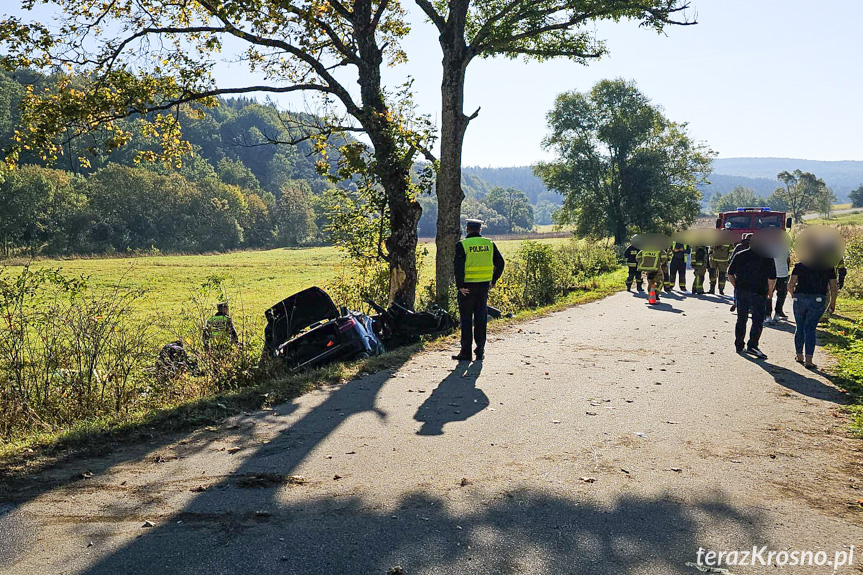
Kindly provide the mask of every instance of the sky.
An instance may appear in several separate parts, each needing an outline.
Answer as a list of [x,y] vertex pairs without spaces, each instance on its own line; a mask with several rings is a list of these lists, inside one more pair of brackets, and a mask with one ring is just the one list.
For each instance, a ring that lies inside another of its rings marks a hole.
[[[540,144],[547,131],[545,116],[558,94],[568,91],[586,91],[602,79],[621,77],[632,81],[673,120],[688,123],[691,136],[708,144],[721,157],[786,157],[819,160],[863,160],[863,116],[860,112],[863,89],[863,76],[860,72],[863,42],[858,26],[863,19],[863,0],[691,0],[697,26],[668,27],[663,35],[626,23],[597,23],[597,36],[607,41],[610,54],[585,66],[564,60],[540,63],[503,59],[475,60],[467,70],[466,113],[482,110],[466,131],[464,165],[495,166],[529,165],[549,157]],[[412,32],[404,43],[410,62],[386,72],[385,79],[393,86],[412,76],[418,108],[437,122],[440,99],[440,52],[435,28],[411,10]],[[217,82],[225,88],[252,80],[240,65],[223,64],[216,72]],[[295,109],[304,107],[295,99],[284,98],[280,104]]]

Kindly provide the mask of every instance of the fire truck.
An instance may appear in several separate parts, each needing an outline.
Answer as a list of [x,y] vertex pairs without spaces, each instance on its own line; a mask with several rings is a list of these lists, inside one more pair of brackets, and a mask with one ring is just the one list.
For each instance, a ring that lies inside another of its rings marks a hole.
[[733,211],[721,213],[716,221],[716,229],[731,231],[740,238],[745,234],[754,232],[758,230],[768,228],[789,230],[792,226],[792,218],[786,216],[786,212],[774,211],[766,207],[741,207]]

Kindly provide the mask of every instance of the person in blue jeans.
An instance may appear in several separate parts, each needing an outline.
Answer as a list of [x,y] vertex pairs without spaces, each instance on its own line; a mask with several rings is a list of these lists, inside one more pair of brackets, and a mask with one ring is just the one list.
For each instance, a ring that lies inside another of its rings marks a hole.
[[803,364],[808,368],[816,368],[813,359],[816,342],[816,330],[818,322],[825,310],[834,311],[838,289],[838,283],[835,268],[827,267],[821,269],[810,267],[802,263],[797,263],[791,274],[788,285],[788,292],[793,301],[793,309],[796,325],[795,337],[796,361]]

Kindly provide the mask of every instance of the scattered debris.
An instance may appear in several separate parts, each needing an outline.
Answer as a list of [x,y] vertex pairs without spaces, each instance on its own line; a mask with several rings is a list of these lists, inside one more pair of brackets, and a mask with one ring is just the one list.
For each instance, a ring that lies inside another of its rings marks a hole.
[[342,476],[338,474],[336,474],[335,476],[334,474],[333,480],[338,480],[342,479]]
[[141,527],[144,528],[151,528],[155,526],[155,524],[151,521],[147,520],[146,519]]
[[206,491],[209,487],[205,485],[198,485],[200,486],[191,487],[190,492],[196,493],[200,493]]
[[672,467],[668,469],[674,472],[681,473],[682,472],[682,468]]
[[270,517],[271,513],[267,511],[259,510],[254,513],[255,517],[266,518]]
[[624,468],[620,468],[620,472],[621,471],[626,474],[630,474],[630,471]]
[[562,422],[558,420],[553,420],[552,423],[555,424],[559,424]]
[[634,435],[641,438],[647,438],[647,436],[645,433],[641,432],[633,432]]
[[470,484],[469,480],[465,477],[462,477],[460,481],[460,486],[464,487]]
[[596,412],[586,411],[586,415],[592,416],[596,416],[597,414]]
[[596,478],[595,477],[591,477],[585,476],[584,477],[580,477],[580,480],[586,483],[592,483],[596,482]]
[[671,420],[667,420],[666,423],[668,424],[675,425],[679,424],[679,422]]
[[287,478],[287,483],[295,485],[302,485],[308,483],[305,477],[301,475],[292,475]]
[[351,452],[346,452],[347,455],[355,455],[356,453],[356,451],[349,451]]
[[404,575],[405,573],[404,569],[400,566],[394,566],[388,570],[387,575]]
[[93,477],[93,473],[89,471],[86,471],[82,473],[78,476],[82,479],[89,479]]
[[243,488],[267,488],[288,483],[289,479],[287,476],[276,473],[250,473],[238,476],[235,480],[238,487]]
[[233,454],[238,452],[242,449],[239,447],[230,447],[232,448],[228,448],[227,451],[229,454]]

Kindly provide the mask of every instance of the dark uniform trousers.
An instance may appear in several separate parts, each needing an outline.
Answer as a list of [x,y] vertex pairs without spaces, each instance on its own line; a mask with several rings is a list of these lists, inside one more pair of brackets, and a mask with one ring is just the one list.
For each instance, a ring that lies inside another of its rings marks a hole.
[[685,289],[686,285],[686,261],[685,256],[681,258],[672,258],[670,264],[670,282],[672,286],[676,281],[680,282],[678,284],[681,289]]
[[461,329],[461,354],[470,355],[472,335],[475,342],[477,353],[483,353],[486,341],[488,312],[487,305],[490,286],[490,282],[467,283],[463,286],[469,290],[468,296],[458,292],[458,301]]

